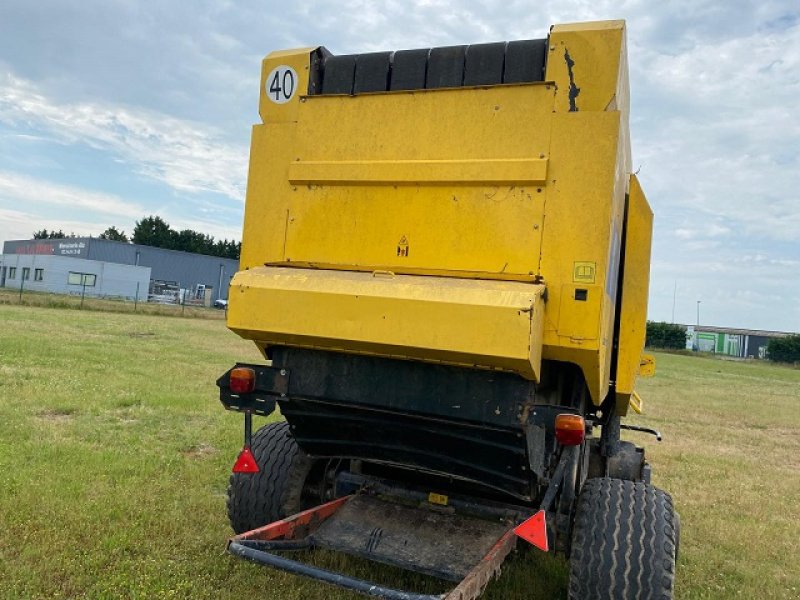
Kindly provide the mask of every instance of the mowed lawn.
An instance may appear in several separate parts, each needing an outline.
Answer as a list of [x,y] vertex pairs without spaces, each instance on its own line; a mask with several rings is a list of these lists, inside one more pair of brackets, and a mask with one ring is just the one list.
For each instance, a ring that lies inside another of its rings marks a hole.
[[[223,321],[6,305],[0,307],[0,598],[236,598],[339,599],[359,597],[332,588],[236,560],[223,553],[224,541],[230,533],[225,512],[225,490],[230,467],[241,444],[241,417],[222,410],[213,381],[236,360],[259,360],[256,349],[225,329]],[[656,483],[673,493],[683,524],[677,598],[799,598],[800,589],[800,370],[768,365],[659,354],[657,376],[639,385],[647,413],[629,420],[661,429],[664,442],[638,434],[629,438],[646,443]],[[525,551],[509,559],[502,578],[490,586],[485,598],[540,599],[565,596],[567,570],[564,561]],[[440,591],[433,582],[359,561],[326,556],[321,563],[395,586]]]

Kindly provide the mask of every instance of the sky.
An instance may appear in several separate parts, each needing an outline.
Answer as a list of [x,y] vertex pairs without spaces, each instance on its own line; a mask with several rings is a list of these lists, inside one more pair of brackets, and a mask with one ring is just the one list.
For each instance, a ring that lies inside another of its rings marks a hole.
[[389,1],[343,0],[314,2],[85,0],[74,2],[4,0],[0,5],[0,240],[28,238],[41,227],[94,236],[113,225],[130,233],[137,219],[156,213],[177,229],[190,228],[221,238],[240,239],[251,125],[258,121],[260,61],[270,50],[321,45],[337,54],[545,37],[551,24],[620,18],[627,19],[631,91],[631,129],[634,166],[655,213],[649,319],[695,324],[698,304],[701,324],[800,332],[800,5],[797,1],[641,0],[478,1],[428,0]]

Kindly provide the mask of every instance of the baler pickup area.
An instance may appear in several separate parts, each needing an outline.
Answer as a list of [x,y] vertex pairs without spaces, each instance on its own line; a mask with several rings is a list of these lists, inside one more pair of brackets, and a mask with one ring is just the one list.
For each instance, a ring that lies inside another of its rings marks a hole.
[[[343,497],[257,529],[232,537],[228,543],[228,552],[251,561],[353,590],[367,595],[399,600],[466,600],[478,597],[486,585],[499,570],[504,559],[514,547],[516,538],[511,521],[501,518],[502,509],[489,520],[463,514],[450,506],[440,506],[426,502],[401,502],[363,493]],[[422,594],[392,589],[285,557],[285,551],[328,549],[457,583],[450,592],[439,595]]]

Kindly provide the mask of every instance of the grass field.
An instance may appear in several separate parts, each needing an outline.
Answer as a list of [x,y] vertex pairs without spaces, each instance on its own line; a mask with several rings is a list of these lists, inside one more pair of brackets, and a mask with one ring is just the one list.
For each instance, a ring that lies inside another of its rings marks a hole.
[[[236,560],[222,553],[229,532],[223,504],[227,477],[241,442],[241,418],[224,411],[216,398],[215,378],[236,360],[258,360],[255,349],[226,330],[223,321],[8,305],[0,305],[0,598],[232,598],[342,599],[356,596]],[[673,493],[683,524],[677,598],[799,598],[800,590],[800,370],[687,356],[658,355],[658,375],[640,385],[647,413],[630,421],[660,428],[666,439],[658,445],[651,437],[634,438],[647,444],[656,483]],[[564,597],[567,572],[563,561],[523,551],[510,560],[501,580],[491,584],[485,598],[528,599]],[[325,563],[399,587],[420,585],[427,591],[435,591],[429,581],[345,559],[323,557]]]
[[43,308],[56,308],[80,310],[168,316],[202,318],[223,320],[225,315],[224,311],[190,304],[183,305],[151,303],[142,301],[136,302],[121,299],[95,298],[88,296],[82,299],[79,294],[66,295],[25,290],[21,293],[17,290],[7,288],[0,288],[0,306],[7,305],[27,306]]

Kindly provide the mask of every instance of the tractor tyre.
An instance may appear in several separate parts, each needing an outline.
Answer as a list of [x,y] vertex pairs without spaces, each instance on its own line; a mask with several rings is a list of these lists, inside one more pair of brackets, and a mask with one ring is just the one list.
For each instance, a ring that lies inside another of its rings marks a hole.
[[260,470],[255,473],[232,473],[227,492],[227,511],[231,526],[237,534],[251,530],[298,512],[302,509],[302,497],[303,489],[314,462],[298,446],[290,432],[289,424],[285,421],[266,424],[253,435],[251,449]]
[[570,554],[569,599],[574,600],[589,600],[611,598],[625,599],[632,598],[668,600],[673,599],[679,521],[669,494],[648,484],[611,478],[588,479],[578,499]]

